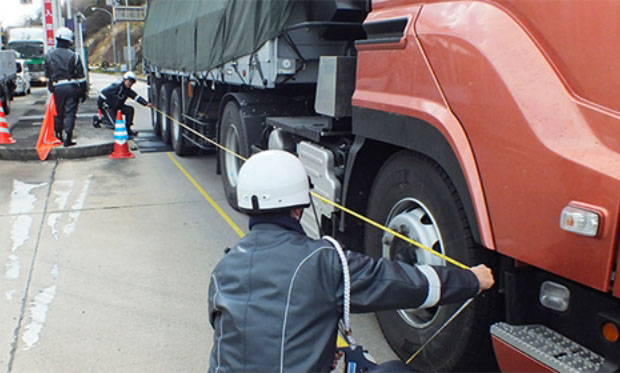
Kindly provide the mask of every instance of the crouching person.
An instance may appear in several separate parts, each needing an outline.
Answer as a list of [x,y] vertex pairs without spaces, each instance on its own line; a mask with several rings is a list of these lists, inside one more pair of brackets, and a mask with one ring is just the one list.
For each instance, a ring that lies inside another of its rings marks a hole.
[[[343,267],[336,249],[329,239],[315,240],[306,236],[299,222],[304,208],[310,204],[308,175],[298,158],[285,151],[269,150],[258,153],[247,160],[241,168],[238,177],[237,194],[239,207],[251,216],[249,222],[250,232],[235,245],[218,264],[211,275],[208,296],[209,319],[214,331],[213,346],[210,359],[210,371],[225,372],[329,372],[334,364],[338,324],[343,312]],[[375,260],[357,252],[345,251],[350,275],[350,300],[352,312],[371,312],[380,310],[431,307],[440,304],[463,301],[494,285],[491,270],[482,264],[469,270],[450,267],[408,264],[384,259]]]
[[[111,118],[116,118],[116,114],[119,109],[125,117],[125,123],[128,135],[133,138],[137,133],[130,128],[133,124],[134,112],[134,108],[125,104],[126,100],[131,97],[143,106],[152,107],[152,105],[134,91],[131,87],[138,81],[134,72],[128,72],[123,75],[122,82],[112,84],[102,90],[98,99],[98,108],[102,110],[106,110]],[[113,129],[114,123],[111,123]]]

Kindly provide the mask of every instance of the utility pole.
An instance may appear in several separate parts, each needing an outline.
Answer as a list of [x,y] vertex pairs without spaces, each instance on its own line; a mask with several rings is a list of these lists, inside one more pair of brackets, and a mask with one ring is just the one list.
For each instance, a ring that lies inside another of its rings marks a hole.
[[76,51],[80,56],[84,71],[87,82],[87,86],[90,86],[90,79],[87,60],[86,51],[84,44],[83,30],[82,26],[86,19],[81,12],[76,12],[74,19],[74,25],[75,31],[74,35],[75,39],[75,47]]
[[[69,20],[73,20],[72,9],[72,0],[64,0],[66,1],[65,3],[67,8],[66,11],[67,17],[67,21]],[[78,30],[76,29],[75,29],[74,32]],[[74,28],[76,27],[74,24]]]
[[65,19],[64,19],[60,0],[52,0],[53,5],[54,9],[54,32],[59,28],[64,26],[65,24]]
[[[127,71],[131,71],[132,69],[131,43],[130,28],[130,22],[127,22]],[[126,6],[129,6],[128,0],[125,0]]]

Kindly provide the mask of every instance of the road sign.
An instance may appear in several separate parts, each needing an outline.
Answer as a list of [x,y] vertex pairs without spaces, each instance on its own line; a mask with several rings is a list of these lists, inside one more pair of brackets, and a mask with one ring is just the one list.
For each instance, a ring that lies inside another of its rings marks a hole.
[[119,5],[113,7],[114,19],[115,22],[124,21],[144,21],[146,13],[146,6],[117,6]]
[[43,19],[45,27],[44,26],[45,32],[45,44],[47,49],[53,47],[55,43],[54,36],[54,15],[53,13],[54,9],[54,5],[52,0],[44,0],[43,5]]

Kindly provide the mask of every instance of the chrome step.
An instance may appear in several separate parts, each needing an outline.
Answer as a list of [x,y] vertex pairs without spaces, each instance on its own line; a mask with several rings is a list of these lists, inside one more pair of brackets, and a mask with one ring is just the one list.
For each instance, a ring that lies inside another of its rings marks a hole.
[[603,357],[576,343],[564,336],[543,325],[528,325],[516,326],[500,322],[492,325],[490,330],[491,334],[504,342],[553,369],[559,372],[572,372],[597,371],[603,363],[604,359]]

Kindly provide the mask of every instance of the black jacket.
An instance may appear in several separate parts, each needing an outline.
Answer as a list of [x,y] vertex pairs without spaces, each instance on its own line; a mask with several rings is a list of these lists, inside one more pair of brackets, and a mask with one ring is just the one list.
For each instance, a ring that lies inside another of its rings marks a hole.
[[100,94],[100,98],[104,100],[114,111],[121,109],[125,103],[128,98],[136,99],[135,100],[142,105],[147,105],[147,101],[130,88],[128,88],[121,82],[117,82],[119,83],[114,83],[103,89]]
[[84,93],[87,89],[84,70],[79,55],[68,49],[68,44],[59,43],[57,47],[49,51],[45,57],[45,74],[48,79],[51,91],[54,84],[63,83],[67,83],[76,84],[76,88]]
[[77,80],[85,78],[83,67],[79,55],[75,53],[67,48],[59,47],[53,49],[46,54],[45,59],[45,74],[47,78],[55,82],[62,80],[72,79]]
[[[212,273],[208,296],[209,319],[214,331],[209,372],[271,372],[276,371],[329,372],[336,350],[337,322],[342,316],[343,294],[342,268],[337,252],[330,243],[324,240],[313,240],[301,233],[278,224],[261,223],[253,226],[250,231],[220,262]],[[346,252],[351,278],[351,312],[369,312],[382,310],[426,307],[468,299],[476,295],[479,288],[478,280],[471,271],[449,267],[413,266],[404,263],[382,259],[376,260],[355,252]]]

